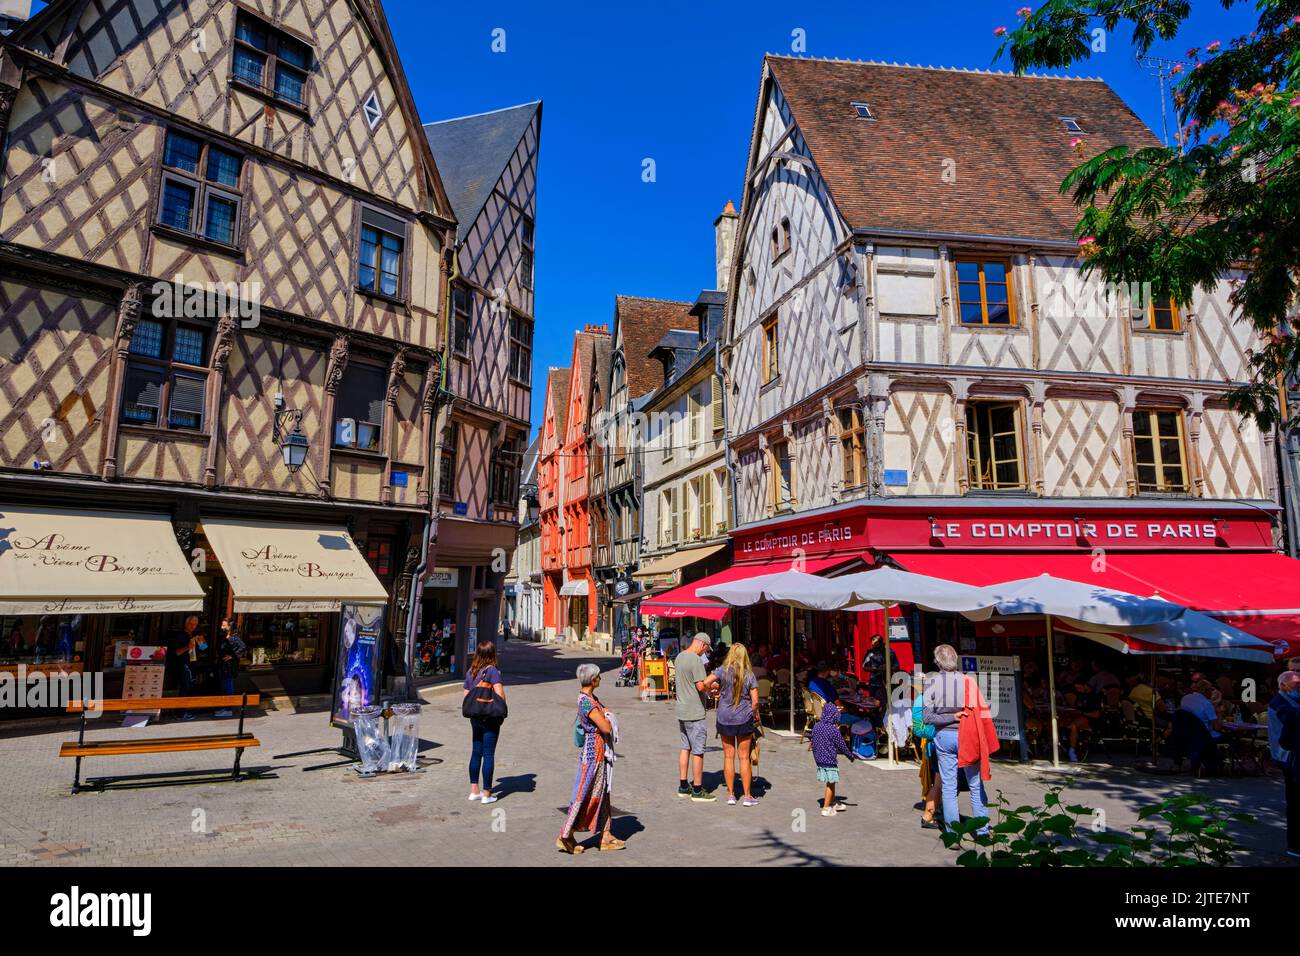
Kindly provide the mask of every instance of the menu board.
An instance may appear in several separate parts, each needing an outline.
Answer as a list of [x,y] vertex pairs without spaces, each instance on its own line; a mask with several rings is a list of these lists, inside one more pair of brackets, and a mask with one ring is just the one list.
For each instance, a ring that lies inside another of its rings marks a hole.
[[1022,741],[1020,660],[1018,656],[980,656],[962,656],[962,672],[975,675],[990,707],[992,718],[999,741]]
[[[124,649],[124,657],[126,664],[124,675],[122,699],[155,699],[163,697],[165,670],[165,650],[161,647],[132,646]],[[161,712],[156,709],[150,710],[129,711],[127,715],[148,715],[157,718]]]

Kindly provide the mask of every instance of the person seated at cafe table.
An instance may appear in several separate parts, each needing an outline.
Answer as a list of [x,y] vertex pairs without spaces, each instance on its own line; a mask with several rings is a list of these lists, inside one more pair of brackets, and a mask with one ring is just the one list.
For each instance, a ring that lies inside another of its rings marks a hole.
[[1092,728],[1092,722],[1101,718],[1102,706],[1100,697],[1092,692],[1082,679],[1073,685],[1072,691],[1066,691],[1066,701],[1074,711],[1067,717],[1061,717],[1058,722],[1063,726],[1068,726],[1069,734],[1068,759],[1073,762],[1079,761],[1077,750],[1081,732]]
[[1194,682],[1179,703],[1179,710],[1187,711],[1197,717],[1205,724],[1212,740],[1220,740],[1223,730],[1222,721],[1211,698],[1216,691],[1208,680],[1201,679]]
[[1156,703],[1155,692],[1148,682],[1139,674],[1131,674],[1126,679],[1127,689],[1127,699],[1133,706],[1137,718],[1150,722]]
[[822,699],[823,702],[836,703],[839,707],[839,722],[845,724],[852,724],[862,719],[861,712],[855,712],[858,708],[851,709],[845,704],[841,704],[841,695],[831,679],[831,667],[825,662],[818,662],[811,671],[807,684],[808,689]]

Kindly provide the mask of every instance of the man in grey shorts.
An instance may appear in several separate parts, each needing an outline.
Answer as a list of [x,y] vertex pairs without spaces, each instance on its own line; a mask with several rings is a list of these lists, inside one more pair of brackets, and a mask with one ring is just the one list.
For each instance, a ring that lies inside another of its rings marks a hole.
[[[707,738],[706,719],[706,694],[717,682],[716,675],[706,676],[705,665],[701,655],[710,645],[709,636],[701,632],[695,635],[690,645],[677,656],[675,663],[677,702],[676,709],[681,739],[681,748],[679,756],[679,781],[678,796],[700,802],[712,802],[717,798],[703,789],[703,757]],[[688,764],[693,773],[693,789],[688,783]]]

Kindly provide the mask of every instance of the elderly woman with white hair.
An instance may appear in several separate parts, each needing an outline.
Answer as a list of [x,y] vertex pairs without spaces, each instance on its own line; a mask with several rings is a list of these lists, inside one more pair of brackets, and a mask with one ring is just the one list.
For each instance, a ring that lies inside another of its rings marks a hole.
[[985,802],[979,764],[959,768],[959,725],[966,708],[966,681],[961,669],[961,659],[955,648],[948,644],[939,644],[932,654],[939,671],[930,677],[923,693],[922,723],[935,727],[933,745],[940,778],[944,822],[947,829],[960,820],[958,798],[958,773],[964,774],[969,787],[973,817],[987,819],[989,815]]
[[585,848],[575,840],[574,832],[600,833],[599,850],[621,850],[626,844],[612,835],[611,828],[612,821],[609,766],[615,726],[612,717],[596,695],[601,679],[600,669],[595,664],[585,663],[578,667],[576,675],[581,688],[574,730],[574,741],[579,750],[579,765],[568,813],[556,846],[559,851],[571,854],[581,853]]

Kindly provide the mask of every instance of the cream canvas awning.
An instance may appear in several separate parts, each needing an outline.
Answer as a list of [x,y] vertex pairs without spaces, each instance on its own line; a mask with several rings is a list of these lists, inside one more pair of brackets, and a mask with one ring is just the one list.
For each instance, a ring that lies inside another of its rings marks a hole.
[[178,543],[170,519],[166,515],[0,506],[0,614],[97,614],[201,611],[205,595]]
[[560,596],[570,597],[575,596],[589,596],[588,583],[586,579],[577,579],[566,582],[562,586],[560,592]]
[[387,604],[388,594],[343,526],[301,525],[239,519],[204,519],[201,528],[216,554],[234,594],[235,613],[336,612],[344,604]]
[[725,544],[680,550],[672,554],[651,562],[636,571],[632,576],[637,579],[646,580],[666,577],[685,567],[718,553],[726,548]]

